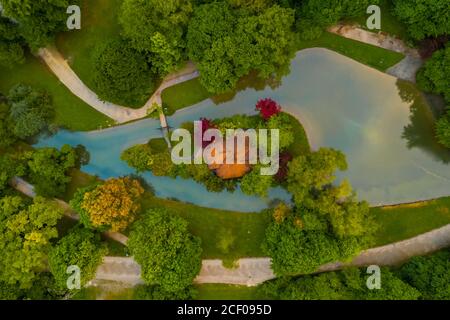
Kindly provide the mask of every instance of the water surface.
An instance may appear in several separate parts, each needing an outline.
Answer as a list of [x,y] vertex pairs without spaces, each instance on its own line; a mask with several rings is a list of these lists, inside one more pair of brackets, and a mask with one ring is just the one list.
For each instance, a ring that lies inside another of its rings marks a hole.
[[[432,135],[433,117],[426,105],[420,103],[420,95],[415,97],[397,79],[325,49],[308,49],[298,53],[291,66],[291,73],[285,77],[278,88],[261,90],[248,89],[240,92],[230,101],[216,105],[210,99],[176,113],[167,120],[174,129],[187,121],[194,121],[201,117],[218,118],[239,114],[255,114],[254,107],[258,99],[270,97],[279,102],[285,111],[297,117],[303,124],[313,148],[332,147],[341,150],[346,154],[349,166],[348,171],[338,174],[339,179],[348,178],[361,199],[366,199],[373,205],[409,202],[450,195],[450,155],[448,151],[438,146]],[[66,143],[71,145],[84,144],[91,154],[91,161],[83,170],[103,178],[122,176],[135,172],[119,159],[122,151],[133,145],[147,142],[150,138],[160,137],[159,122],[153,119],[146,119],[129,124],[99,131],[85,133],[61,131],[53,137],[42,139],[37,145],[59,147]],[[155,189],[158,196],[175,198],[203,206],[242,211],[258,211],[268,206],[272,200],[277,198],[288,200],[290,196],[280,188],[272,189],[269,199],[245,196],[239,189],[235,192],[210,193],[201,185],[189,180],[155,177],[148,172],[143,176]]]

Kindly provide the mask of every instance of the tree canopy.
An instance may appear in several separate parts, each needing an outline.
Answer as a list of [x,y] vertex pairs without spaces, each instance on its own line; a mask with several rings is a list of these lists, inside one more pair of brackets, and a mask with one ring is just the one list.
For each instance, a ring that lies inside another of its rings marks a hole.
[[161,289],[167,292],[175,292],[183,289],[191,285],[193,280],[199,272],[201,267],[201,254],[202,252],[200,239],[190,234],[188,230],[188,225],[186,221],[163,208],[151,209],[139,220],[134,223],[129,238],[128,244],[131,253],[135,259],[141,266],[142,272],[141,276],[147,285],[159,285]]
[[25,59],[24,54],[24,50],[22,46],[23,40],[19,32],[18,25],[7,18],[0,15],[0,66],[12,67],[14,65],[19,63],[23,63]]
[[83,286],[95,276],[96,269],[102,261],[102,257],[107,253],[106,245],[101,243],[100,235],[88,229],[79,226],[70,230],[68,234],[59,240],[57,244],[50,250],[48,260],[51,273],[53,274],[59,287],[66,288],[67,278],[68,280],[67,267],[74,265],[79,267],[81,271],[81,286]]
[[213,93],[221,93],[229,91],[234,88],[238,80],[252,70],[256,70],[261,78],[266,78],[276,75],[280,76],[286,72],[294,52],[293,43],[294,35],[292,28],[294,21],[294,11],[288,8],[282,8],[278,6],[273,6],[254,14],[246,10],[242,11],[235,10],[226,2],[215,2],[201,5],[195,8],[193,17],[190,23],[187,36],[189,57],[197,63],[201,76],[201,82],[207,90]]
[[40,197],[36,197],[29,207],[21,197],[14,197],[8,196],[0,199],[0,249],[2,253],[2,259],[0,259],[0,281],[4,282],[11,285],[18,285],[22,288],[30,288],[38,273],[46,270],[46,258],[51,245],[50,241],[58,236],[56,225],[58,221],[62,216],[63,212],[56,203],[48,201]]
[[192,4],[190,0],[124,0],[121,10],[119,19],[123,29],[123,33],[126,38],[130,40],[132,47],[141,52],[146,54],[152,67],[153,72],[164,75],[172,71],[182,63],[185,57],[184,53],[185,45],[185,32],[192,10]]
[[126,229],[129,224],[134,221],[136,213],[139,211],[140,207],[139,199],[144,191],[138,180],[126,177],[122,178],[112,178],[105,181],[104,183],[78,190],[69,204],[80,214],[81,221],[86,227],[97,229],[104,231],[108,230],[119,231]]
[[11,123],[11,129],[13,134],[20,139],[25,139],[33,137],[45,129],[47,129],[50,121],[54,117],[54,112],[50,97],[45,91],[38,90],[26,85],[20,84],[11,89],[7,98],[8,102],[10,106],[8,119]]
[[68,16],[66,12],[69,5],[79,4],[79,1],[59,0],[2,0],[4,15],[18,21],[20,32],[30,46],[34,49],[44,46],[51,42],[56,32],[64,30]]
[[394,13],[401,21],[407,25],[408,32],[411,38],[415,40],[421,40],[430,37],[437,37],[441,35],[446,35],[450,34],[450,10],[448,10],[448,0],[393,0],[394,7],[393,9]]
[[117,101],[123,104],[137,105],[147,100],[154,88],[154,76],[144,56],[134,49],[130,47],[130,42],[122,40],[115,40],[99,45],[96,49],[95,56],[94,81],[99,97],[107,101]]

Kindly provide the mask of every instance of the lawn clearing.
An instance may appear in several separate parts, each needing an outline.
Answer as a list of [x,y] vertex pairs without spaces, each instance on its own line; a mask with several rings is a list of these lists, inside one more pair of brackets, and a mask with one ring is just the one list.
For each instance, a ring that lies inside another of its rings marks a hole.
[[51,95],[53,105],[55,109],[55,124],[73,131],[85,131],[103,128],[113,124],[113,120],[92,108],[70,92],[47,68],[38,58],[28,54],[25,64],[15,66],[13,69],[0,68],[0,91],[6,95],[12,87],[20,83],[30,85],[38,89],[42,89]]
[[303,41],[305,40],[299,40],[297,46],[298,50],[317,47],[320,48],[326,48],[332,50],[355,60],[359,62],[379,70],[383,72],[399,62],[404,58],[403,54],[395,52],[382,48],[374,46],[350,39],[345,38],[328,32],[324,32],[321,37],[315,40]]
[[376,235],[376,245],[379,246],[407,239],[432,230],[443,226],[450,223],[450,197],[439,198],[439,199],[411,204],[373,208],[371,209],[375,216],[377,221],[381,226]]
[[209,98],[212,95],[200,84],[199,78],[194,78],[196,79],[189,80],[163,90],[161,96],[162,98],[164,111],[166,115],[171,115],[180,109],[191,106],[204,100]]

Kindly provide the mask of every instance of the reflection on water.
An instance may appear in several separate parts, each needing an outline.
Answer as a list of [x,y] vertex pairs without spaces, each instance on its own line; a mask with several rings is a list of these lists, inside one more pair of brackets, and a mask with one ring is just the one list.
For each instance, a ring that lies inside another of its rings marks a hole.
[[399,92],[399,94],[403,101],[410,104],[410,114],[409,118],[410,122],[404,128],[402,137],[407,140],[407,144],[408,148],[418,148],[430,154],[433,158],[446,164],[450,164],[450,150],[439,144],[435,138],[434,125],[433,127],[434,117],[432,112],[428,106],[424,96],[415,88],[413,84],[408,82],[399,80],[396,84]]
[[[407,90],[392,77],[367,67],[345,57],[324,49],[308,49],[299,53],[291,65],[291,72],[276,89],[267,87],[263,90],[247,89],[236,94],[233,100],[217,105],[212,100],[207,100],[187,109],[181,110],[168,118],[169,124],[176,128],[184,122],[197,120],[201,117],[210,118],[219,118],[236,114],[255,114],[254,105],[260,98],[271,97],[279,102],[285,110],[298,118],[303,124],[314,149],[323,146],[340,149],[347,155],[349,170],[338,175],[339,179],[348,178],[358,193],[360,199],[366,199],[374,205],[406,202],[450,195],[450,172],[446,155],[437,148],[432,133],[432,117],[428,117],[426,106],[415,97],[412,90]],[[65,143],[73,145],[84,144],[91,154],[91,163],[83,168],[86,172],[98,175],[102,178],[125,175],[134,171],[119,159],[121,152],[131,146],[161,135],[158,120],[146,119],[131,124],[91,133],[71,133],[63,130],[54,136],[40,141],[39,146],[60,146]],[[245,196],[238,190],[234,193],[208,193],[204,187],[190,180],[155,177],[148,172],[143,177],[154,186],[157,195],[163,197],[173,197],[203,206],[243,211],[257,211],[269,205],[274,198],[289,199],[289,195],[280,188],[272,190],[269,200]]]

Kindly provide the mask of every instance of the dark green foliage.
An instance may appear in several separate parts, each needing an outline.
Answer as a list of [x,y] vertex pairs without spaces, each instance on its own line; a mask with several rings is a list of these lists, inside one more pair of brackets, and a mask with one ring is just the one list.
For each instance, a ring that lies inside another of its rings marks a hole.
[[393,0],[394,8],[394,13],[401,21],[407,25],[408,32],[411,38],[415,40],[421,40],[428,37],[437,37],[441,35],[446,35],[450,34],[450,13],[448,0]]
[[209,91],[213,93],[221,93],[229,91],[234,88],[238,80],[252,70],[256,70],[261,78],[267,78],[275,75],[280,76],[286,72],[294,51],[293,43],[294,35],[291,29],[294,22],[294,14],[293,10],[276,6],[270,7],[256,14],[252,14],[250,10],[234,10],[225,2],[200,5],[194,11],[194,15],[190,23],[187,37],[189,57],[197,63],[201,74],[201,83]]
[[437,121],[436,126],[436,134],[438,139],[440,143],[448,148],[450,148],[450,111],[447,111],[447,114],[445,115]]
[[173,215],[164,208],[156,208],[148,211],[142,218],[133,225],[130,234],[128,244],[131,253],[142,268],[142,279],[149,285],[159,285],[163,291],[172,292],[177,292],[191,285],[193,280],[199,272],[201,267],[201,243],[200,239],[191,235],[188,231],[186,221],[178,216]]
[[428,256],[414,257],[400,268],[399,273],[400,277],[406,282],[417,289],[422,293],[423,299],[436,300],[450,300],[450,251],[446,250]]
[[19,21],[20,25],[19,29],[22,35],[31,47],[35,49],[46,45],[52,41],[56,32],[66,29],[66,21],[68,17],[66,11],[69,5],[79,4],[79,1],[59,0],[2,0],[4,15]]
[[101,243],[100,235],[79,226],[70,231],[70,233],[63,237],[50,251],[48,260],[50,270],[55,278],[57,283],[60,288],[66,288],[66,283],[69,276],[66,271],[69,266],[75,265],[79,267],[81,271],[81,287],[94,277],[98,265],[102,262],[102,258],[107,252],[106,245]]
[[24,139],[33,137],[48,127],[49,122],[53,118],[54,114],[53,108],[51,104],[51,100],[48,94],[39,90],[35,90],[29,86],[20,84],[11,89],[8,96],[8,101],[10,106],[9,115],[9,121],[11,121],[12,129],[13,134],[19,138]]
[[16,176],[22,176],[26,173],[26,168],[24,164],[11,156],[11,155],[6,154],[0,156],[0,195],[2,195],[6,190],[11,179]]
[[74,149],[68,145],[64,145],[60,151],[54,148],[42,148],[24,154],[23,158],[26,162],[28,169],[28,174],[29,182],[35,186],[35,190],[37,194],[47,197],[55,197],[64,193],[67,185],[71,180],[69,173],[70,169],[74,168],[77,163],[77,158]]
[[19,63],[23,63],[25,59],[24,55],[24,51],[22,45],[22,39],[19,33],[18,25],[13,22],[7,18],[0,15],[0,66],[11,67]]
[[130,43],[122,40],[115,40],[101,45],[96,48],[95,59],[94,79],[97,92],[101,98],[107,101],[117,101],[124,104],[134,105],[138,105],[147,99],[150,95],[154,88],[154,84],[153,75],[147,62],[144,56],[134,49],[130,47]]
[[[73,197],[70,201],[70,207],[77,212],[80,216],[80,223],[87,228],[91,229],[95,229],[91,222],[90,217],[87,211],[82,208],[82,206],[84,198],[84,194],[88,192],[90,192],[96,188],[99,184],[93,184],[89,186],[84,188],[79,188],[76,192]],[[105,228],[100,228],[99,232],[100,231],[107,231],[108,227],[103,227]]]
[[417,75],[417,81],[419,88],[427,92],[429,92],[443,95],[450,104],[450,80],[449,76],[450,72],[450,45],[443,49],[435,52],[432,56],[419,71]]
[[303,40],[310,40],[319,38],[323,31],[328,27],[336,23],[345,18],[353,18],[365,14],[367,7],[372,4],[378,4],[378,0],[330,0],[326,1],[318,0],[304,0],[297,9],[297,23],[296,28]]
[[381,268],[381,289],[377,289],[369,290],[366,285],[366,281],[369,275],[365,273],[365,269],[349,268],[336,272],[328,272],[315,275],[308,275],[296,278],[282,278],[264,283],[260,289],[265,295],[274,299],[289,300],[414,300],[420,298],[420,292],[395,276],[388,268]]
[[11,123],[8,118],[9,116],[9,106],[5,103],[0,102],[0,148],[4,148],[9,146],[13,144],[16,140],[16,138],[12,131],[12,127]]
[[182,289],[177,291],[170,292],[163,290],[159,285],[152,286],[138,285],[134,291],[133,298],[137,300],[190,300],[194,299],[197,294],[196,290],[191,286]]
[[124,31],[124,36],[129,39],[133,48],[145,54],[148,58],[154,72],[161,75],[164,75],[176,69],[183,61],[185,57],[184,53],[185,43],[185,32],[190,15],[192,11],[192,5],[190,0],[124,0],[119,19]]

